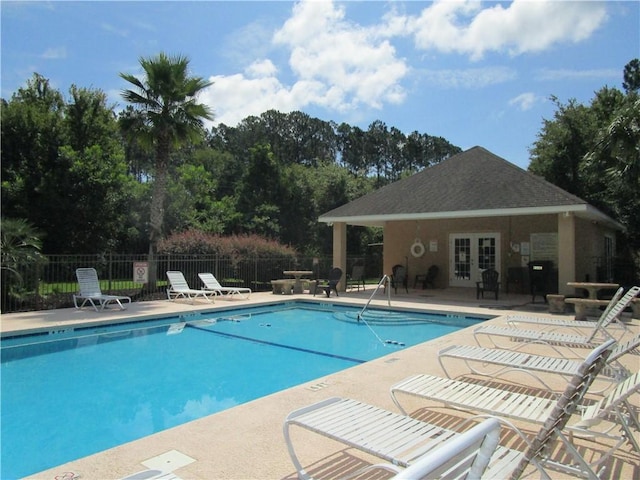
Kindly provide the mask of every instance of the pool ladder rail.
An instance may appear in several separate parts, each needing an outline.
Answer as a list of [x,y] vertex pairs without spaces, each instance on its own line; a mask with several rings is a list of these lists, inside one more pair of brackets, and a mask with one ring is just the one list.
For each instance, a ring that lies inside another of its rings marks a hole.
[[[372,293],[369,298],[362,310],[358,313],[357,317],[358,321],[360,321],[367,308],[368,308],[375,295],[379,290],[380,287],[386,283],[390,282],[389,276],[384,274],[378,283],[377,286]],[[390,302],[391,294],[391,288],[385,288],[387,295],[388,306],[391,306],[391,300]]]
[[[378,283],[362,310],[357,314],[357,320],[358,322],[362,321],[369,329],[382,345],[394,345],[404,347],[406,343],[402,342],[393,340],[382,340],[380,337],[373,329],[366,320],[363,315],[381,286],[390,281],[389,276],[385,274]],[[385,285],[385,292],[386,290],[387,296],[388,306],[391,306],[390,296],[391,290],[390,285]],[[388,286],[390,288],[386,288]]]

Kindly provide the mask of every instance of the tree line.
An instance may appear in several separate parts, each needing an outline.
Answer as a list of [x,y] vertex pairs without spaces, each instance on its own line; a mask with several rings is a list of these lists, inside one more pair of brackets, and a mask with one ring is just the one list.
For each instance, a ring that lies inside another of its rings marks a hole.
[[[317,223],[317,216],[397,179],[432,165],[461,150],[446,140],[415,131],[407,135],[377,119],[366,131],[351,125],[324,121],[300,112],[283,113],[273,110],[245,118],[235,127],[220,124],[207,131],[200,120],[212,117],[191,95],[207,84],[200,79],[184,76],[188,61],[183,57],[160,56],[142,60],[146,76],[144,80],[121,74],[134,88],[122,94],[130,104],[117,113],[101,90],[71,86],[67,98],[41,75],[35,74],[7,100],[2,99],[2,218],[22,219],[38,229],[44,253],[144,252],[172,233],[193,230],[222,235],[257,234],[290,246],[307,255],[331,250],[331,230]],[[364,231],[350,239],[356,253],[378,233]],[[168,106],[161,89],[174,93],[179,90]],[[168,66],[170,82],[155,71]],[[158,120],[165,111],[171,111],[172,116]]]
[[[121,73],[131,88],[122,92],[128,106],[120,112],[108,104],[104,91],[72,85],[66,97],[37,72],[7,100],[2,99],[1,137],[2,147],[2,219],[21,220],[19,231],[33,227],[45,253],[154,252],[160,238],[189,230],[222,235],[254,234],[286,244],[307,255],[331,251],[331,230],[317,223],[317,216],[384,185],[445,160],[461,150],[444,139],[415,131],[407,134],[376,119],[367,129],[314,118],[300,111],[284,113],[273,110],[243,119],[237,126],[218,125],[206,130],[203,121],[213,118],[207,106],[197,103],[197,93],[209,84],[201,78],[188,76],[188,58],[163,54],[140,60],[144,73],[140,78]],[[623,241],[637,257],[640,246],[640,106],[640,62],[635,58],[624,67],[622,89],[602,87],[587,106],[572,99],[564,104],[552,97],[557,109],[552,119],[546,119],[532,147],[529,170],[600,208],[626,227]],[[349,252],[361,253],[367,243],[380,240],[378,230],[356,229],[348,234]]]
[[573,99],[565,103],[552,96],[556,109],[553,119],[545,119],[537,138],[530,150],[531,158],[529,170],[595,206],[623,225],[625,229],[620,237],[617,250],[627,258],[635,259],[636,271],[640,269],[640,61],[634,58],[624,68],[622,75],[622,90],[606,86],[595,92],[594,96],[589,105],[582,104]]

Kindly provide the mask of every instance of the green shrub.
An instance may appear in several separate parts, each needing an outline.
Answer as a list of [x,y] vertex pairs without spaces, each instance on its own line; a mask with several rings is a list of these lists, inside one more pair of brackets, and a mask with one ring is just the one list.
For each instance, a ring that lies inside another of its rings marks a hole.
[[211,234],[196,230],[189,230],[173,234],[158,243],[158,254],[216,254],[222,257],[242,258],[247,257],[269,258],[276,257],[297,257],[297,252],[292,247],[280,244],[276,241],[256,235],[240,235],[222,236],[215,234]]

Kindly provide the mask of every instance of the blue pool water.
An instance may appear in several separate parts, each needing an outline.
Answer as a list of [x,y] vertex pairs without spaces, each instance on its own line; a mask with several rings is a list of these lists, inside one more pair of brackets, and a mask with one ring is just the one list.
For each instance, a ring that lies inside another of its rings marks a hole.
[[357,309],[300,302],[291,302],[280,306],[258,307],[109,326],[71,329],[2,340],[1,389],[1,479],[12,479],[34,473],[234,406],[452,332],[485,320],[452,315],[432,315],[370,310],[363,315],[366,322],[357,322]]

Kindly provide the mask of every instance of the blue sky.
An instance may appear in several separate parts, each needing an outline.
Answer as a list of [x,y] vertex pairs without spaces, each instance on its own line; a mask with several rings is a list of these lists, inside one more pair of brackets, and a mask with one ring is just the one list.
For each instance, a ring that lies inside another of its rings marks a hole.
[[605,86],[622,89],[622,71],[629,60],[640,57],[640,1],[528,1],[498,2],[460,1],[427,2],[337,1],[219,1],[177,2],[167,1],[15,2],[1,1],[1,94],[6,100],[37,71],[66,95],[71,85],[101,89],[119,109],[124,107],[119,91],[128,87],[118,72],[140,74],[139,59],[163,52],[189,56],[192,73],[215,82],[199,99],[212,107],[218,121],[232,126],[245,117],[273,109],[283,112],[298,110],[327,121],[344,122],[366,129],[376,119],[407,134],[416,131],[442,137],[464,149],[480,145],[526,169],[529,163],[529,151],[545,119],[551,119],[556,109],[549,97],[554,94],[563,104],[573,98],[588,105],[596,91]]

